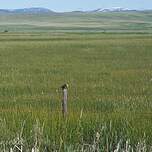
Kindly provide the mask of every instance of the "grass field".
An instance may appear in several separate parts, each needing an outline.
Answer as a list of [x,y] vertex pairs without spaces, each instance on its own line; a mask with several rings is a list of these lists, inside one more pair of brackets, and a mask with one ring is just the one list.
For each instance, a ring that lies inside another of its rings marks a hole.
[[[10,148],[18,137],[22,139],[25,147],[30,149],[35,145],[43,151],[72,151],[77,150],[82,152],[82,148],[92,151],[94,146],[97,151],[99,147],[101,151],[114,151],[114,149],[123,148],[128,144],[134,149],[141,148],[149,152],[152,144],[152,93],[152,34],[118,34],[90,33],[32,33],[6,33],[0,35],[0,115],[0,146],[2,150],[5,146]],[[61,108],[61,92],[59,88],[63,83],[69,83],[69,96],[68,107],[69,111],[67,119],[62,119]]]
[[120,12],[98,13],[80,13],[76,12],[64,13],[59,13],[37,14],[22,14],[0,13],[0,32],[7,30],[11,32],[41,32],[45,33],[52,32],[104,32],[109,33],[114,32],[125,33],[123,32],[136,33],[152,33],[152,11],[139,12],[133,11],[131,12]]

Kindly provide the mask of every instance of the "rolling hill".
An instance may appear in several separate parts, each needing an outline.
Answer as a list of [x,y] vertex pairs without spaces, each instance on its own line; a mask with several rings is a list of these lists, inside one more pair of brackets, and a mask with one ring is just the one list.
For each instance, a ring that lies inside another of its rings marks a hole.
[[52,11],[46,8],[41,8],[37,7],[39,8],[30,8],[16,9],[0,9],[0,13],[34,13],[32,14],[37,13],[48,13],[52,12]]
[[149,10],[145,11],[130,10],[118,8],[115,10],[103,10],[99,9],[95,11],[89,11],[83,12],[79,11],[59,13],[43,8],[28,8],[23,9],[7,10],[1,9],[0,12],[0,32],[7,30],[10,32],[132,32],[139,33],[137,32],[148,33],[152,33],[152,11]]

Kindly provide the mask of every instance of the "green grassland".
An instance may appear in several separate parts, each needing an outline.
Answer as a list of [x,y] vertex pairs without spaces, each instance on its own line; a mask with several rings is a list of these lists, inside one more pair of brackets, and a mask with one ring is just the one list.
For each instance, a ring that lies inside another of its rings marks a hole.
[[[0,150],[5,147],[10,148],[15,140],[22,138],[26,149],[30,149],[35,145],[43,151],[49,152],[52,151],[84,151],[89,151],[90,146],[95,148],[95,150],[111,152],[118,148],[124,148],[129,143],[132,148],[137,150],[138,146],[147,147],[143,150],[149,151],[152,144],[152,73],[152,40],[151,29],[135,25],[133,29],[128,25],[127,32],[124,30],[119,32],[118,23],[114,33],[110,32],[105,33],[101,31],[95,32],[92,28],[96,25],[100,27],[98,23],[102,22],[101,15],[103,19],[105,14],[90,14],[90,18],[85,14],[80,16],[79,25],[82,20],[85,31],[81,33],[82,27],[78,26],[81,30],[77,30],[75,21],[79,18],[76,12],[77,18],[72,21],[68,13],[65,15],[64,28],[72,28],[71,32],[66,31],[60,27],[63,23],[56,27],[57,22],[62,22],[62,14],[56,17],[52,18],[47,22],[49,26],[44,25],[45,16],[36,18],[28,17],[28,25],[23,25],[25,29],[22,26],[23,22],[18,23],[17,20],[23,19],[16,17],[11,22],[12,16],[7,16],[10,20],[11,24],[9,26],[5,15],[0,17],[2,21],[0,28],[1,30],[8,25],[10,33],[0,33],[0,132]],[[119,16],[124,16],[131,21],[128,24],[136,18],[145,23],[151,25],[150,13],[145,13],[144,17],[139,13],[132,16],[117,13],[113,16],[114,22],[111,18],[111,14],[106,14],[105,20],[109,22],[116,23]],[[65,83],[69,83],[68,114],[66,119],[62,118],[61,107],[61,100],[62,94],[60,86]],[[51,27],[55,27],[59,30],[52,31]],[[108,23],[111,28],[115,28],[113,24]],[[23,17],[25,24],[27,15]],[[105,25],[107,31],[111,30]],[[88,26],[92,29],[88,32]],[[135,30],[132,34],[130,30]],[[100,134],[100,138],[95,136]],[[83,23],[88,20],[89,23]],[[121,22],[124,24],[125,19]],[[69,19],[69,23],[65,22]]]
[[71,13],[59,13],[37,14],[6,14],[0,14],[0,31],[2,32],[6,29],[10,31],[11,32],[74,32],[116,32],[141,32],[152,33],[152,11],[135,12],[133,11],[131,12],[125,12],[93,13],[81,13],[75,12]]
[[[60,139],[63,138],[66,144],[73,143],[85,142],[91,142],[93,137],[96,132],[101,130],[101,126],[107,124],[108,127],[112,122],[112,131],[104,135],[103,139],[108,138],[113,144],[121,139],[131,139],[134,144],[140,139],[145,138],[147,143],[151,144],[152,134],[152,116],[151,112],[152,108],[152,61],[152,39],[151,35],[133,34],[63,34],[59,34],[15,35],[8,34],[0,36],[0,82],[0,116],[1,120],[0,131],[0,139],[4,141],[15,137],[17,132],[20,132],[21,125],[25,120],[24,135],[26,138],[30,138],[33,125],[39,120],[44,126],[44,136],[49,138],[51,144],[53,140],[58,146],[60,143]],[[69,85],[69,103],[68,101],[69,114],[67,120],[62,120],[61,112],[61,92],[59,88],[66,81]],[[82,119],[80,125],[80,115],[83,109]]]

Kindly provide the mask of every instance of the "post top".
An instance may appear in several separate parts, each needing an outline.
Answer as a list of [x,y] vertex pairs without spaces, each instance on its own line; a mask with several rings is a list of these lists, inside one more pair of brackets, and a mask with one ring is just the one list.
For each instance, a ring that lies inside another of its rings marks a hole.
[[68,84],[65,84],[61,86],[62,89],[65,90],[63,89],[68,89]]

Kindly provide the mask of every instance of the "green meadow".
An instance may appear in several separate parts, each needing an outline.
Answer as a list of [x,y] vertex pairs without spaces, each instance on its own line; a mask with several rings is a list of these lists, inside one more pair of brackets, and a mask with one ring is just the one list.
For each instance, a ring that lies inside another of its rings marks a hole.
[[[23,148],[29,151],[34,147],[43,152],[60,151],[91,151],[111,152],[115,150],[120,151],[151,151],[152,142],[152,59],[152,39],[151,30],[144,28],[139,32],[123,31],[107,32],[100,30],[96,32],[92,29],[93,25],[89,24],[91,31],[90,33],[86,27],[84,33],[72,28],[71,33],[59,27],[60,31],[53,31],[51,25],[47,26],[54,32],[47,31],[42,27],[38,27],[42,30],[37,31],[37,28],[32,29],[28,27],[28,31],[19,27],[19,31],[13,31],[15,26],[2,22],[0,28],[2,30],[10,25],[9,33],[0,33],[0,151],[7,151],[16,144],[21,141],[23,144]],[[68,82],[68,114],[66,118],[62,118],[61,106],[62,92],[60,86]],[[141,17],[144,23],[146,21]],[[116,18],[119,14],[113,17]],[[144,17],[149,20],[146,16]]]
[[37,33],[41,32],[45,33],[52,32],[85,32],[104,32],[109,33],[113,32],[122,33],[152,33],[152,11],[145,11],[141,12],[135,11],[131,11],[129,12],[117,12],[95,13],[84,13],[80,12],[60,13],[55,13],[39,14],[35,14],[9,13],[0,13],[0,32],[7,30],[11,32],[37,32]]

